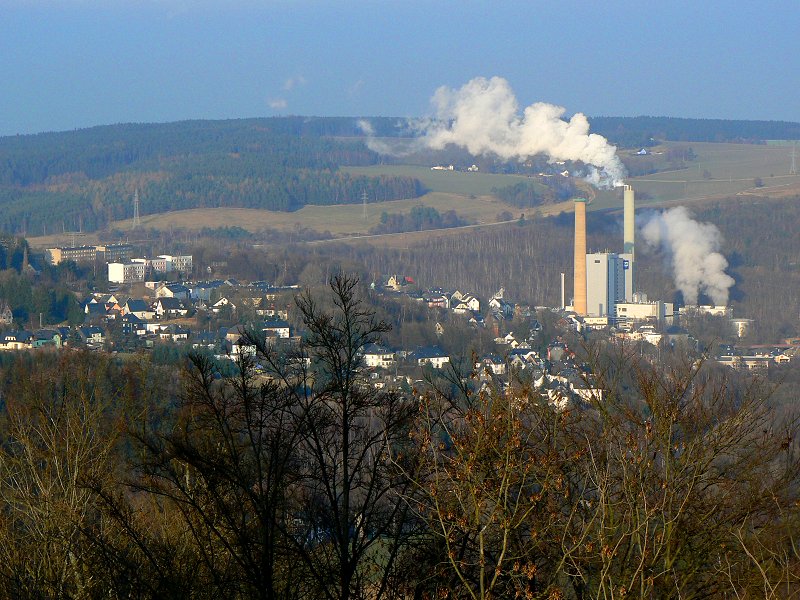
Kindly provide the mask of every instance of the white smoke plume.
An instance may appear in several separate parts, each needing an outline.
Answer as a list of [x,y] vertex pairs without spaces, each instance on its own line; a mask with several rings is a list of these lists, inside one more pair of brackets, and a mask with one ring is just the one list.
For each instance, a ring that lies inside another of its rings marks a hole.
[[423,127],[423,139],[430,148],[441,149],[450,144],[463,147],[473,154],[493,154],[505,159],[523,159],[544,153],[552,161],[581,161],[597,168],[591,182],[603,185],[621,185],[626,172],[616,153],[616,148],[601,135],[589,133],[589,122],[584,114],[578,112],[568,120],[562,119],[565,108],[541,102],[530,105],[520,114],[517,100],[507,80],[501,77],[472,79],[458,90],[440,86],[432,100],[436,108],[436,118]]
[[721,233],[714,224],[697,222],[686,207],[681,206],[645,216],[641,229],[642,237],[649,247],[662,250],[670,261],[676,287],[682,292],[686,304],[697,304],[699,293],[705,293],[717,305],[727,305],[729,292],[735,280],[725,272],[729,262],[719,252],[722,240]]
[[[366,135],[366,144],[369,149],[380,154],[395,156],[406,156],[420,150],[423,146],[419,139],[397,138],[385,138],[381,139],[377,137],[372,123],[366,119],[359,119],[356,124],[359,129]],[[411,130],[407,129],[411,126],[408,121],[401,124],[410,136],[416,130],[416,126]],[[401,127],[400,122],[396,126]]]
[[568,121],[561,118],[565,112],[565,108],[545,103],[536,103],[528,106],[520,116],[518,102],[507,80],[498,76],[488,79],[478,77],[456,90],[443,86],[436,91],[432,99],[435,109],[435,119],[408,120],[409,128],[421,137],[414,140],[394,141],[390,145],[375,138],[371,124],[363,119],[357,123],[367,137],[367,147],[379,153],[403,156],[426,148],[439,150],[450,144],[465,148],[474,155],[493,154],[505,160],[516,159],[523,160],[539,154],[545,154],[551,162],[562,161],[582,161],[589,166],[586,180],[597,187],[621,186],[626,172],[616,153],[616,148],[601,135],[589,133],[589,124],[585,115],[576,112]]

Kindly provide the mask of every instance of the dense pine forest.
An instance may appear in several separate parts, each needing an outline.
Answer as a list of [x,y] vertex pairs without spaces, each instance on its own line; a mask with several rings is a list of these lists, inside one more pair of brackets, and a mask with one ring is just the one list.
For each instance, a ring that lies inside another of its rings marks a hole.
[[0,230],[37,235],[72,229],[89,231],[104,227],[112,221],[132,217],[134,192],[139,191],[141,214],[200,207],[243,207],[287,211],[295,210],[307,204],[337,204],[360,202],[363,193],[378,201],[418,197],[425,191],[420,183],[411,177],[356,177],[338,171],[339,166],[372,165],[381,159],[360,141],[332,137],[355,134],[358,130],[353,119],[293,119],[199,121],[153,125],[118,125],[61,133],[0,138]]
[[696,119],[669,117],[637,116],[639,117],[592,117],[590,120],[593,131],[602,135],[614,143],[626,147],[649,146],[660,141],[730,142],[761,143],[767,140],[800,140],[800,123],[781,121],[754,121],[714,119]]

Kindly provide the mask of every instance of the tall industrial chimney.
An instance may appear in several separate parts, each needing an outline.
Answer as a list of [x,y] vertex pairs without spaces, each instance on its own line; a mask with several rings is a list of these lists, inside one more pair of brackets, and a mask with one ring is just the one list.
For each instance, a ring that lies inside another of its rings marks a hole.
[[580,315],[586,315],[587,311],[586,254],[586,199],[582,198],[574,198],[575,216],[574,249],[574,293],[573,308],[576,313]]
[[624,185],[624,227],[623,252],[634,255],[635,216],[635,210],[634,191],[631,185]]

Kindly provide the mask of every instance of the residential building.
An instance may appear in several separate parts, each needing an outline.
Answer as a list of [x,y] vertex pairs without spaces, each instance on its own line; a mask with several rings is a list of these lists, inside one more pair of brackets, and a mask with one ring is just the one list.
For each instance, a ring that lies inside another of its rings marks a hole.
[[129,244],[119,244],[113,244],[96,246],[96,258],[104,262],[127,262],[133,257],[133,247]]
[[27,331],[22,330],[18,331],[11,331],[4,334],[0,334],[0,350],[17,350],[30,348],[31,344],[32,334]]
[[0,325],[10,325],[13,321],[13,314],[11,309],[9,305],[6,301],[0,301]]
[[394,352],[384,347],[374,344],[369,344],[362,349],[362,353],[364,358],[364,366],[372,368],[390,368],[394,366],[395,362],[395,356]]
[[31,341],[31,348],[51,347],[60,348],[63,344],[63,339],[61,333],[55,329],[41,329],[34,332]]
[[441,368],[446,364],[450,362],[449,356],[442,351],[439,347],[434,346],[430,347],[419,348],[410,355],[411,359],[416,362],[419,366],[430,365],[434,368]]
[[155,314],[158,318],[172,318],[185,316],[188,312],[188,310],[180,299],[172,297],[160,297],[155,303],[153,307]]
[[108,282],[123,284],[127,283],[140,282],[144,281],[147,270],[147,266],[146,262],[111,262],[107,264],[108,272]]
[[140,319],[145,321],[154,318],[155,312],[150,305],[142,299],[128,299],[121,308],[121,315],[134,315]]
[[193,259],[192,255],[159,255],[158,259],[163,259],[165,262],[165,272],[177,271],[186,274],[191,273],[193,266]]
[[174,298],[184,300],[188,300],[190,296],[190,289],[182,284],[172,283],[160,286],[156,291],[156,298]]
[[288,339],[290,336],[290,324],[285,320],[277,318],[271,318],[264,321],[262,329],[268,336],[275,337],[282,339]]
[[78,263],[85,263],[92,262],[96,259],[97,249],[95,246],[79,246],[77,247],[59,247],[46,249],[45,254],[46,260],[52,265],[57,265],[63,262],[72,261]]
[[124,315],[121,319],[121,327],[123,335],[135,335],[139,336],[144,335],[147,331],[146,322],[135,313],[131,312]]
[[82,341],[88,345],[98,346],[103,344],[105,340],[105,333],[102,328],[95,326],[82,326],[78,328],[78,333]]

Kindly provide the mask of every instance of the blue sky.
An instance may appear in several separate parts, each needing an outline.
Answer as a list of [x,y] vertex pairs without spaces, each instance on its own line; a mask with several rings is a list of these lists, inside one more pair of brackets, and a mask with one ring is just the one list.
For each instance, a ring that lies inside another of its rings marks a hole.
[[439,86],[458,87],[477,76],[507,78],[523,106],[541,100],[565,106],[568,112],[621,116],[648,115],[800,121],[800,11],[796,2],[694,2],[670,1],[571,2],[471,1],[450,2],[333,0],[216,0],[0,0],[0,135],[71,129],[99,124],[282,115],[391,116],[422,116],[431,112],[430,97]]

